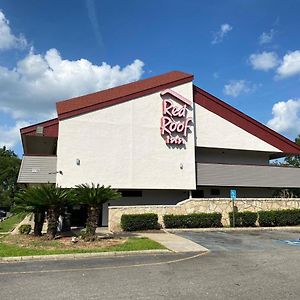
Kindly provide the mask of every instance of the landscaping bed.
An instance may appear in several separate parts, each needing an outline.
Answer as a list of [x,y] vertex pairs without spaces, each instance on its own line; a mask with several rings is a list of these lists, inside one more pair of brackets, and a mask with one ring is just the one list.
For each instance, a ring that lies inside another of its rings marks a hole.
[[147,238],[131,237],[115,237],[107,239],[101,239],[91,242],[87,242],[80,240],[75,243],[72,242],[71,237],[63,237],[53,240],[47,240],[46,237],[37,237],[30,235],[8,235],[0,239],[0,257],[19,256],[45,255],[58,254],[85,253],[104,252],[127,251],[149,250],[156,249],[166,249],[162,245]]

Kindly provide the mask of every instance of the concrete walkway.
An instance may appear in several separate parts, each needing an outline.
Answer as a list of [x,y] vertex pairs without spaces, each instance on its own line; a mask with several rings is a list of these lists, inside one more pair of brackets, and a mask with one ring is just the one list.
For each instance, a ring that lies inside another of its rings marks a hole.
[[[147,231],[137,232],[129,232],[131,233],[125,232],[119,233],[119,235],[137,236],[146,237],[157,242],[161,244],[170,250],[177,253],[184,252],[206,252],[210,250],[190,240],[172,233],[168,232],[164,230],[159,230],[152,232]],[[100,234],[105,235],[110,233],[107,227],[97,227],[96,233]]]
[[33,229],[34,226],[33,215],[34,214],[30,213],[29,214],[25,216],[23,220],[14,228],[11,232],[12,235],[16,235],[19,234],[19,227],[24,224],[30,224]]
[[158,231],[160,232],[138,232],[139,236],[146,237],[157,242],[161,244],[170,250],[174,252],[206,252],[210,251],[206,248],[190,240],[174,234],[163,231]]

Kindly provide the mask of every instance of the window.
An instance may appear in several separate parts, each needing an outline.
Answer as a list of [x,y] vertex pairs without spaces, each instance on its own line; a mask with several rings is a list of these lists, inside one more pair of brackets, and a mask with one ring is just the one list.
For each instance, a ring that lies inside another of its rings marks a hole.
[[218,189],[211,189],[210,194],[213,196],[220,196],[220,190]]
[[138,190],[124,190],[122,191],[118,191],[121,193],[122,197],[142,197],[142,191]]
[[202,190],[192,190],[192,197],[195,198],[204,198],[204,191]]

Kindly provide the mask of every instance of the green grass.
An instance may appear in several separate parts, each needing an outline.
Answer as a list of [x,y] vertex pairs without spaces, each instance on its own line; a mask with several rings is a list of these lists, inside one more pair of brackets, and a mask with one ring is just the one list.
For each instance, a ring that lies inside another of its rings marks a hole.
[[23,212],[21,213],[19,213],[8,218],[2,222],[0,224],[0,232],[8,232],[13,230],[17,224],[21,222],[25,217],[28,214]]
[[128,240],[124,243],[116,246],[112,246],[103,248],[93,248],[71,249],[39,249],[20,247],[14,244],[10,244],[4,243],[0,238],[0,257],[21,256],[45,255],[60,254],[83,253],[103,252],[120,251],[150,250],[155,249],[165,249],[165,247],[158,243],[154,241],[147,238],[128,238]]

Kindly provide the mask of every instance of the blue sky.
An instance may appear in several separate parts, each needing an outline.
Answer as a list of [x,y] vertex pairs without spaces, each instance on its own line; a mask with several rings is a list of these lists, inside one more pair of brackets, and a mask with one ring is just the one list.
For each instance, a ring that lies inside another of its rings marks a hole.
[[0,0],[0,146],[6,144],[21,155],[22,151],[19,140],[18,127],[55,116],[54,111],[56,101],[167,72],[171,70],[181,70],[195,75],[195,81],[197,85],[288,137],[293,140],[300,131],[300,49],[299,20],[300,1],[242,1],[238,0],[226,1],[181,1],[177,0],[127,1],[98,1],[88,0],[58,1]]

